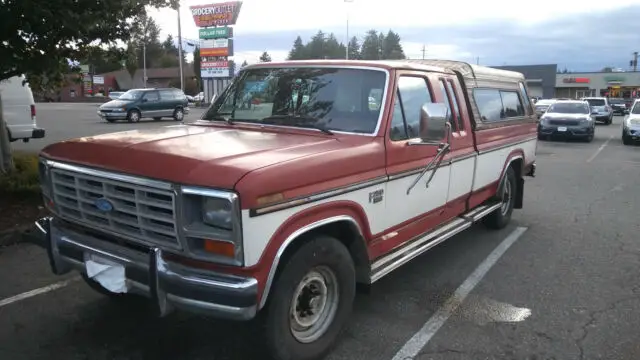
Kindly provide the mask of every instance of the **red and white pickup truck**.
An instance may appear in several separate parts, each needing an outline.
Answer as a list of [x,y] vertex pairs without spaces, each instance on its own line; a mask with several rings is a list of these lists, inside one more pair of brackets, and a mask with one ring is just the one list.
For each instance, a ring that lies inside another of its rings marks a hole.
[[236,320],[260,319],[264,326],[264,337],[271,355],[277,359],[318,359],[329,351],[349,317],[357,284],[370,285],[422,253],[482,220],[490,228],[504,228],[523,201],[524,176],[534,176],[537,139],[536,119],[523,74],[451,61],[323,61],[317,60],[258,64],[245,67],[199,120],[189,124],[87,137],[53,144],[41,152],[41,177],[45,204],[54,216],[37,221],[54,273],[61,274],[77,268],[92,288],[113,298],[139,294],[149,297],[162,316],[175,308]]

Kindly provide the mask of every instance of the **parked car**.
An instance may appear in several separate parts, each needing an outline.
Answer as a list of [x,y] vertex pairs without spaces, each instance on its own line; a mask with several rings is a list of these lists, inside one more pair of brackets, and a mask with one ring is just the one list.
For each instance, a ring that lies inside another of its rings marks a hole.
[[625,115],[628,111],[626,103],[624,99],[612,98],[608,98],[609,102],[611,106],[613,114],[616,115]]
[[539,99],[535,104],[535,111],[538,118],[539,118],[545,113],[549,106],[553,104],[557,100],[553,99]]
[[0,82],[0,98],[2,102],[2,114],[6,124],[7,128],[0,131],[6,131],[11,142],[21,140],[26,143],[31,139],[45,138],[45,130],[37,126],[36,118],[36,106],[34,100],[32,91],[28,83],[24,83],[26,77],[24,76],[15,76]]
[[185,95],[181,90],[173,88],[146,88],[144,89],[132,89],[123,94],[116,100],[112,100],[100,106],[97,112],[100,118],[109,122],[114,122],[120,120],[126,120],[129,122],[137,122],[144,118],[152,118],[157,121],[161,120],[164,117],[170,117],[177,121],[183,121],[185,114],[189,114],[189,108],[187,99]]
[[560,136],[566,138],[580,138],[590,142],[593,140],[595,132],[595,116],[592,116],[589,104],[585,101],[575,100],[565,100],[556,102],[550,106],[540,119],[538,126],[538,139],[544,139],[556,136]]
[[602,122],[607,125],[611,124],[613,120],[613,112],[612,108],[609,103],[608,99],[605,97],[586,97],[581,99],[588,102],[591,108],[592,113],[595,117],[595,120]]
[[634,142],[640,140],[640,99],[636,99],[633,104],[629,113],[625,118],[622,125],[622,141],[624,145],[630,145]]
[[[524,176],[534,176],[537,144],[536,119],[523,74],[452,61],[431,60],[373,61],[338,61],[316,60],[253,64],[243,68],[231,86],[226,88],[198,121],[180,126],[94,136],[51,145],[41,152],[42,184],[46,207],[55,215],[38,222],[54,273],[61,274],[77,268],[89,286],[112,299],[139,293],[147,296],[163,316],[176,308],[228,319],[247,320],[262,314],[259,321],[272,359],[318,359],[328,352],[338,338],[351,313],[357,284],[368,287],[412,259],[480,221],[493,230],[507,227],[514,209],[523,208]],[[238,99],[244,99],[247,81],[269,84],[253,98],[261,100],[251,109],[239,108]],[[368,97],[381,94],[380,107],[368,107]],[[108,274],[94,274],[97,267]]]
[[111,91],[110,93],[109,91],[108,97],[112,100],[116,100],[120,98],[120,96],[124,94],[126,92],[122,91]]

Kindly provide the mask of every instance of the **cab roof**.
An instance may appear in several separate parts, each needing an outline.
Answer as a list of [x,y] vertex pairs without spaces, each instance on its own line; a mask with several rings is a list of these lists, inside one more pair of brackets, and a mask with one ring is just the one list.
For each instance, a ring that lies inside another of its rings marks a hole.
[[386,70],[403,69],[447,73],[460,73],[464,78],[473,80],[482,79],[490,80],[495,79],[519,81],[524,81],[524,75],[518,72],[492,68],[484,66],[476,65],[460,61],[428,59],[421,60],[415,59],[405,59],[401,60],[297,60],[277,62],[260,63],[249,65],[246,68],[291,67],[302,66],[323,66],[366,67],[380,68]]

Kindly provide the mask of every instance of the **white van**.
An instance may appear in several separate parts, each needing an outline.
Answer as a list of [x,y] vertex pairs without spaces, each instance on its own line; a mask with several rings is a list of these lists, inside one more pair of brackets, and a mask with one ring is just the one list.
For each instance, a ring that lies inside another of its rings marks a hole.
[[2,103],[3,116],[6,123],[8,134],[10,141],[22,140],[27,143],[31,139],[44,138],[45,134],[45,130],[37,127],[36,118],[36,109],[32,91],[28,84],[23,85],[24,76],[16,76],[0,82],[0,99]]

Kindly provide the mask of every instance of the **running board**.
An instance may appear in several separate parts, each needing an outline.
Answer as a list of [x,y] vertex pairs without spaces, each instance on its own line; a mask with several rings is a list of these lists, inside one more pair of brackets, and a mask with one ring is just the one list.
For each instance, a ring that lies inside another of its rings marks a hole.
[[425,252],[448,239],[472,226],[476,222],[501,207],[502,203],[497,203],[493,204],[480,206],[456,218],[421,236],[398,247],[390,253],[374,261],[371,266],[371,279],[370,283],[373,283]]

